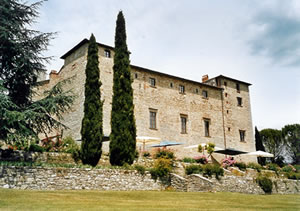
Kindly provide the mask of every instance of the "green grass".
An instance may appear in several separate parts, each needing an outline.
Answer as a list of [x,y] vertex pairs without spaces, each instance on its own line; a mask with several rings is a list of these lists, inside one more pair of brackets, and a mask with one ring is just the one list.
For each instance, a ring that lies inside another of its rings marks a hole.
[[199,210],[263,210],[267,209],[272,210],[300,210],[300,195],[253,195],[233,193],[206,193],[190,192],[186,193],[182,192],[152,191],[89,191],[85,190],[75,191],[42,191],[22,190],[0,189],[0,210],[123,210]]

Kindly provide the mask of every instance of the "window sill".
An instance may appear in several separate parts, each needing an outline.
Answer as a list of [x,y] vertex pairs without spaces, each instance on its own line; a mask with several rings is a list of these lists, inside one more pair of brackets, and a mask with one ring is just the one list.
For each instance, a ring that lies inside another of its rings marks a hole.
[[208,100],[210,98],[206,97],[202,97],[202,99]]
[[184,92],[179,92],[179,94],[183,95],[187,94]]
[[187,134],[187,132],[181,132],[181,134]]
[[211,138],[211,136],[203,136],[207,138]]
[[154,88],[158,88],[156,86],[150,85],[150,87]]
[[148,128],[151,130],[156,130],[157,131],[159,129],[155,128]]

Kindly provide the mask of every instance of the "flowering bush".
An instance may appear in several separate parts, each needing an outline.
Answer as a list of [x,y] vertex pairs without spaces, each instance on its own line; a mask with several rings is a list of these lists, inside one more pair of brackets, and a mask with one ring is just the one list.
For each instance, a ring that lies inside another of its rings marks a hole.
[[232,166],[237,162],[232,158],[234,157],[229,157],[222,160],[222,167],[225,168]]
[[208,163],[208,161],[206,157],[206,156],[203,155],[201,156],[194,157],[194,159],[197,163],[206,164]]

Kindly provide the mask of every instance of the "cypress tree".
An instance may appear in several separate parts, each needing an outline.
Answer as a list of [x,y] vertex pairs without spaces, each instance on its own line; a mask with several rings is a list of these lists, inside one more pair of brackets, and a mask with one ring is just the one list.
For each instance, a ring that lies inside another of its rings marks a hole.
[[134,160],[135,156],[136,144],[136,130],[134,114],[133,95],[133,90],[131,86],[132,82],[130,67],[129,52],[127,47],[126,38],[125,19],[121,10],[118,15],[116,23],[115,42],[115,47],[114,64],[113,68],[114,72],[113,77],[113,95],[112,104],[111,123],[110,146],[110,163],[113,165],[117,165],[132,164]]
[[102,150],[101,151],[103,134],[102,107],[101,97],[100,90],[101,83],[99,80],[99,71],[98,50],[98,46],[95,38],[93,33],[90,38],[88,49],[87,63],[86,68],[85,96],[84,107],[84,116],[82,122],[81,134],[82,138],[81,151],[80,156],[83,164],[88,164],[94,166],[96,166],[101,156]]
[[[265,148],[262,142],[261,136],[256,126],[255,129],[255,140],[256,150],[265,151]],[[267,158],[262,157],[258,157],[258,163],[262,165],[265,165],[266,159]]]

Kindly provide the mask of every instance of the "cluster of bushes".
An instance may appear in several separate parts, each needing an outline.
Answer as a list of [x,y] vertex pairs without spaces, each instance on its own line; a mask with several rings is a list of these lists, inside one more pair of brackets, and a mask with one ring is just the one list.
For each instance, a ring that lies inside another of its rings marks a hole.
[[187,175],[194,174],[198,174],[202,173],[203,175],[207,177],[212,177],[214,174],[217,180],[218,179],[222,176],[224,175],[224,171],[222,167],[220,165],[216,164],[211,164],[199,165],[194,164],[190,165],[185,168],[185,172]]
[[250,163],[246,164],[242,162],[235,162],[233,166],[237,167],[241,170],[243,171],[247,169],[245,168],[249,168],[257,170],[259,172],[261,172],[261,170],[269,170],[273,171],[278,175],[279,173],[283,173],[288,179],[292,179],[299,180],[300,178],[300,166],[298,165],[292,166],[294,165],[287,165],[281,168],[280,167],[279,165],[274,163],[270,163],[268,164],[264,167],[257,163]]
[[171,172],[173,168],[173,164],[175,157],[173,152],[169,150],[163,149],[158,149],[154,155],[155,160],[153,168],[150,169],[150,173],[153,179],[162,178],[160,179],[168,177]]

